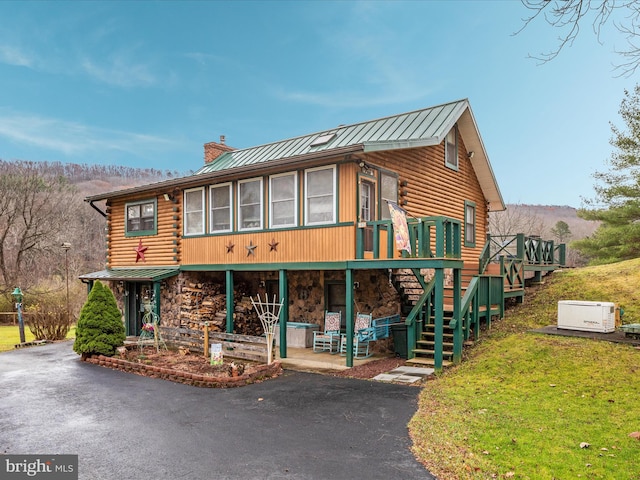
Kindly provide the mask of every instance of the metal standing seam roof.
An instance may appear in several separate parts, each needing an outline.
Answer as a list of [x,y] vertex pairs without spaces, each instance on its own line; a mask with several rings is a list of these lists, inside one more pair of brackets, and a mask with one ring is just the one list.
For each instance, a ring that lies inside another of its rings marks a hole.
[[79,276],[80,280],[88,280],[127,281],[131,280],[144,281],[158,281],[179,274],[179,267],[162,267],[154,268],[150,267],[148,268],[113,268],[86,274]]
[[[362,146],[364,151],[387,150],[425,146],[439,144],[458,118],[469,105],[466,99],[425,109],[327,130],[259,146],[226,152],[212,162],[204,166],[194,174],[197,175],[223,171],[251,165],[261,164],[275,160],[282,160],[322,152],[328,152],[358,145]],[[335,134],[328,142],[313,146],[313,142],[320,137]]]
[[87,197],[86,201],[92,202],[137,193],[193,184],[202,176],[210,178],[242,171],[253,170],[253,166],[283,165],[292,164],[301,160],[361,152],[388,151],[407,148],[427,147],[440,144],[456,122],[468,151],[475,152],[471,162],[490,210],[505,210],[505,205],[467,98],[452,102],[415,111],[339,127],[259,146],[225,152],[210,163],[206,164],[192,175],[139,187]]

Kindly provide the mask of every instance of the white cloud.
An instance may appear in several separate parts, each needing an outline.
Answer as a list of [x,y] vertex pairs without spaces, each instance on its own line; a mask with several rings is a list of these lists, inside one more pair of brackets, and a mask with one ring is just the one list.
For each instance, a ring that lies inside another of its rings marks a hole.
[[7,45],[0,45],[0,63],[3,63],[11,65],[18,66],[32,67],[34,62],[27,54],[18,48]]
[[98,153],[123,152],[139,156],[146,156],[151,153],[163,151],[169,148],[178,148],[177,143],[162,137],[93,127],[74,122],[70,122],[58,119],[17,113],[0,110],[0,137],[5,137],[12,142],[57,152],[70,156],[83,156],[90,155],[94,156]]
[[157,79],[149,70],[148,66],[141,63],[131,62],[121,56],[116,56],[109,61],[101,64],[89,59],[84,59],[81,63],[81,67],[84,72],[97,80],[108,84],[122,87],[151,86],[157,84]]

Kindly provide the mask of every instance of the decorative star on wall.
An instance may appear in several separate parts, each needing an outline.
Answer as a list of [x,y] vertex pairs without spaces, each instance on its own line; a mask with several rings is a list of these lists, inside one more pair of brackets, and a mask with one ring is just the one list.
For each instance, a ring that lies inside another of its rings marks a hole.
[[247,257],[253,255],[255,255],[255,250],[257,247],[257,245],[253,245],[252,241],[249,242],[251,243],[247,246],[244,247],[247,249]]
[[136,258],[135,262],[138,263],[139,259],[146,263],[145,254],[145,253],[148,249],[148,247],[142,245],[142,239],[140,239],[139,242],[138,246],[134,248],[134,249],[136,253]]
[[228,253],[233,253],[233,250],[235,246],[236,245],[230,242],[226,245],[227,254]]
[[271,251],[276,251],[277,253],[277,247],[279,244],[280,243],[275,241],[277,240],[273,239],[272,240],[270,244],[269,242],[270,250]]

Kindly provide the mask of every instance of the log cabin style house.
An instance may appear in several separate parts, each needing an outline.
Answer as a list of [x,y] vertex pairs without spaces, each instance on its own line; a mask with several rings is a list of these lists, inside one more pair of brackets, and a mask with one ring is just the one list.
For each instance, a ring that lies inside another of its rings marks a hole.
[[[340,312],[347,341],[346,366],[353,366],[354,319],[357,312],[371,313],[373,318],[397,315],[406,330],[407,356],[415,361],[429,362],[438,368],[460,360],[463,343],[479,332],[482,317],[488,323],[493,315],[501,315],[506,292],[516,297],[524,286],[524,272],[529,262],[509,263],[515,255],[497,258],[489,249],[488,212],[506,209],[469,103],[466,99],[420,110],[336,128],[249,148],[233,150],[223,140],[204,144],[204,165],[192,175],[89,197],[85,200],[105,217],[107,226],[107,269],[80,276],[90,285],[95,279],[108,282],[122,307],[127,335],[140,334],[142,303],[151,301],[163,325],[178,326],[207,321],[228,333],[255,334],[245,318],[252,305],[245,298],[259,294],[284,300],[279,323],[317,324],[323,330],[325,311]],[[543,255],[542,269],[552,269],[556,262],[553,245],[518,237],[513,243],[519,254]],[[287,357],[286,328],[279,329],[279,356]],[[398,224],[392,218],[392,212],[402,212]],[[398,250],[399,241],[405,241],[405,248]]]

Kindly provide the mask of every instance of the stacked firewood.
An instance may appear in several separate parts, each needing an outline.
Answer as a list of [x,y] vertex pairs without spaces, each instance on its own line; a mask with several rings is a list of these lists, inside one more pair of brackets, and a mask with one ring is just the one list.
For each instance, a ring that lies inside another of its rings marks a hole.
[[[204,322],[209,322],[209,330],[213,332],[225,332],[227,313],[226,306],[226,294],[221,293],[224,286],[216,283],[202,282],[200,283],[188,283],[182,287],[182,302],[180,314],[182,326],[193,329],[204,330]],[[244,284],[239,284],[234,291],[234,333],[246,335],[259,335],[263,333],[260,321],[252,305],[250,297],[245,294],[246,289]]]

